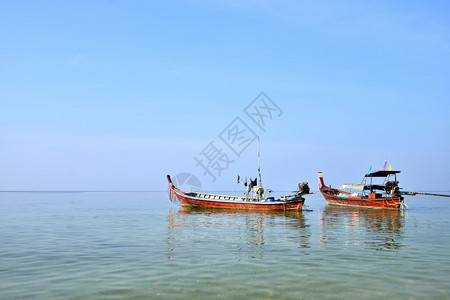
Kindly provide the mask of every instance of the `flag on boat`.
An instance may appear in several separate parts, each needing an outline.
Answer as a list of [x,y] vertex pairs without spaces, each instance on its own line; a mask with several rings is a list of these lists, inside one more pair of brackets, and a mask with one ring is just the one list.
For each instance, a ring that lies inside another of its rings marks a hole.
[[387,158],[384,163],[383,170],[386,170],[387,162]]
[[391,171],[392,169],[391,165],[389,165],[389,169],[387,170]]
[[370,176],[372,169],[372,164],[369,169],[368,173]]

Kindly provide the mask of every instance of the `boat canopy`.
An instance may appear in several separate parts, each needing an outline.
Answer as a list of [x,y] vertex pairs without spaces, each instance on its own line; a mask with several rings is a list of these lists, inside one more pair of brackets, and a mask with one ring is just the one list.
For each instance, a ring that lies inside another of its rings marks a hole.
[[361,184],[343,184],[340,186],[340,190],[344,190],[346,189],[353,190],[357,190],[361,191],[364,190],[365,185]]
[[375,171],[369,174],[366,174],[365,177],[388,177],[386,176],[399,173],[402,171],[394,171],[382,170],[378,170],[380,171]]

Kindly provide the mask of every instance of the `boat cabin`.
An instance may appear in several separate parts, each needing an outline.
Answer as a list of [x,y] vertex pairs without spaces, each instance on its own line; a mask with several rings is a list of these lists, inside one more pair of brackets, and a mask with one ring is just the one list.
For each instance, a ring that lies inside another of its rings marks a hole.
[[381,171],[376,171],[366,174],[363,178],[361,184],[342,184],[339,190],[350,190],[352,195],[356,196],[358,195],[365,196],[369,199],[378,199],[383,197],[396,196],[400,196],[400,193],[396,174],[400,173],[402,171],[393,171],[379,170]]

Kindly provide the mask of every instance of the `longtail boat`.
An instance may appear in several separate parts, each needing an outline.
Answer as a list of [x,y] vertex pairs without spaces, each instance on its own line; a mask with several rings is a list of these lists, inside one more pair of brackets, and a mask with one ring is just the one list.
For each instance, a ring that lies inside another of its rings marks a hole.
[[281,197],[276,199],[267,195],[271,193],[265,193],[261,186],[254,188],[254,196],[250,196],[246,192],[244,196],[238,196],[220,195],[197,192],[182,191],[173,184],[170,175],[167,175],[167,179],[169,183],[171,202],[176,197],[182,206],[212,208],[246,209],[247,210],[260,210],[264,211],[275,210],[281,211],[292,210],[301,210],[305,200],[302,195],[309,194],[309,185],[305,182],[299,185],[299,190],[295,191],[293,194]]
[[[385,170],[370,172],[364,176],[361,184],[342,184],[339,189],[333,188],[325,185],[322,172],[318,173],[319,180],[318,187],[328,204],[335,205],[358,207],[376,208],[399,209],[408,206],[403,202],[404,198],[398,184],[397,175],[401,171]],[[377,184],[373,183],[373,178],[381,178],[383,182]]]
[[302,196],[311,192],[307,182],[304,182],[298,185],[298,189],[291,194],[276,199],[270,196],[271,190],[265,190],[262,185],[261,175],[260,148],[260,126],[258,126],[258,164],[259,186],[257,178],[253,180],[250,178],[249,184],[246,177],[245,181],[241,181],[240,175],[236,181],[244,185],[246,189],[244,196],[221,195],[198,192],[183,191],[175,186],[172,181],[170,175],[166,175],[169,183],[170,197],[170,201],[178,200],[182,206],[198,207],[205,208],[217,208],[240,209],[266,211],[274,210],[279,211],[284,211],[301,210],[305,200]]

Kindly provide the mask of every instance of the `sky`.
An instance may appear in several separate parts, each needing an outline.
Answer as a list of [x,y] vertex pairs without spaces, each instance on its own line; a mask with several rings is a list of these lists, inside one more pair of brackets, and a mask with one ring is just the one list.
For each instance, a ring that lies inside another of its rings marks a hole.
[[[315,191],[318,171],[323,171],[326,184],[359,183],[371,165],[373,170],[382,169],[386,158],[393,169],[401,170],[399,185],[410,191],[450,191],[450,3],[446,1],[256,1],[252,0],[230,1],[196,0],[164,1],[10,1],[0,0],[0,191],[167,190],[166,174],[190,173],[198,178],[203,190],[240,190],[235,177],[256,177],[258,165],[258,130],[260,138],[260,161],[264,187],[277,191],[294,190],[299,182],[307,181]],[[254,107],[258,108],[264,125],[258,129]]]

